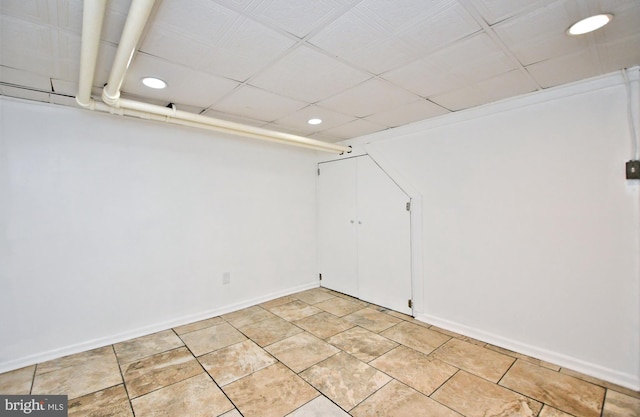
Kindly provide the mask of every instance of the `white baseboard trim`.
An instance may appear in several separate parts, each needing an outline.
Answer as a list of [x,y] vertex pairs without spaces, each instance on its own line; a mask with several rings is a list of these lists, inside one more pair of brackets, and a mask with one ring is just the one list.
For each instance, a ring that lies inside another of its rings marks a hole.
[[312,282],[250,299],[209,310],[150,325],[71,345],[66,346],[23,357],[0,362],[0,374],[50,360],[106,346],[169,329],[183,325],[229,313],[301,291],[319,287],[319,282]]
[[636,375],[615,370],[596,364],[577,359],[567,355],[524,343],[488,332],[484,331],[455,322],[425,314],[418,314],[415,318],[423,322],[485,342],[551,363],[618,385],[628,388],[635,391],[640,391],[640,375]]

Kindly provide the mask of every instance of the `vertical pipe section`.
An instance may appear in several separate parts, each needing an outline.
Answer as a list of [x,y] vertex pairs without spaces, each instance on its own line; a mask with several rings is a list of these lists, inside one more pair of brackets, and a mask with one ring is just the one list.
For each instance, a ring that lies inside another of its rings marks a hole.
[[155,0],[133,0],[130,7],[129,12],[122,34],[113,64],[107,85],[103,90],[102,97],[104,102],[110,105],[116,105],[120,96],[120,90],[126,73],[136,51],[138,43],[142,34],[155,2]]
[[91,104],[91,93],[96,66],[102,29],[106,7],[107,0],[85,0],[83,8],[83,25],[81,45],[81,55],[78,93],[76,97],[76,102],[83,107],[89,107]]

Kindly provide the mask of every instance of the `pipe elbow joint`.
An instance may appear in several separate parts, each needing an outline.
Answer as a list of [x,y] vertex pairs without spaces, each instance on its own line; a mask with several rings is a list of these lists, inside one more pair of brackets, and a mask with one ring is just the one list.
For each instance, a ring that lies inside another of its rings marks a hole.
[[76,103],[80,106],[91,110],[95,110],[95,101],[90,98],[86,101],[84,101],[78,96],[76,96],[75,99]]
[[119,107],[120,92],[118,90],[114,96],[110,95],[105,88],[102,93],[102,98],[103,102],[112,107]]

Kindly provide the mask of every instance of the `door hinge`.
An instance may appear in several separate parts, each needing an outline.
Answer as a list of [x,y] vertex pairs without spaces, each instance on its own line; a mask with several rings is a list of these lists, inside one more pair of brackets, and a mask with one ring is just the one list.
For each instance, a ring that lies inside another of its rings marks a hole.
[[406,205],[406,210],[409,211],[411,210],[411,202],[407,202]]
[[322,279],[322,275],[323,274],[319,273],[319,278],[320,282]]
[[413,304],[411,299],[409,299],[408,302],[408,307],[411,308],[412,308],[412,306]]

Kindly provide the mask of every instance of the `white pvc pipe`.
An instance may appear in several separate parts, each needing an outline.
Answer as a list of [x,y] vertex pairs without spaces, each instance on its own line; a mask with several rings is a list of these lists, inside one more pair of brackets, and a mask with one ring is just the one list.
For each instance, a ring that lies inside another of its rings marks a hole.
[[77,103],[85,108],[91,105],[91,94],[99,47],[107,0],[85,0],[83,8],[83,28],[81,44],[81,55],[79,79],[79,89],[76,98]]
[[[304,137],[240,124],[182,111],[132,100],[120,99],[120,89],[152,9],[155,0],[133,0],[116,54],[107,86],[103,89],[102,98],[105,104],[93,101],[90,97],[96,63],[104,9],[99,23],[95,20],[99,17],[92,12],[84,12],[83,31],[83,46],[81,58],[81,68],[86,74],[80,77],[79,92],[77,102],[83,107],[119,115],[128,116],[217,131],[312,149],[342,154],[351,152],[351,147],[316,140]],[[85,8],[95,1],[85,0]],[[85,49],[85,44],[94,46],[93,50]],[[94,0],[102,2],[106,0]]]
[[146,24],[154,5],[155,0],[133,0],[131,4],[114,60],[107,85],[103,90],[103,101],[110,105],[115,105],[120,96],[120,90],[127,71],[135,53]]

